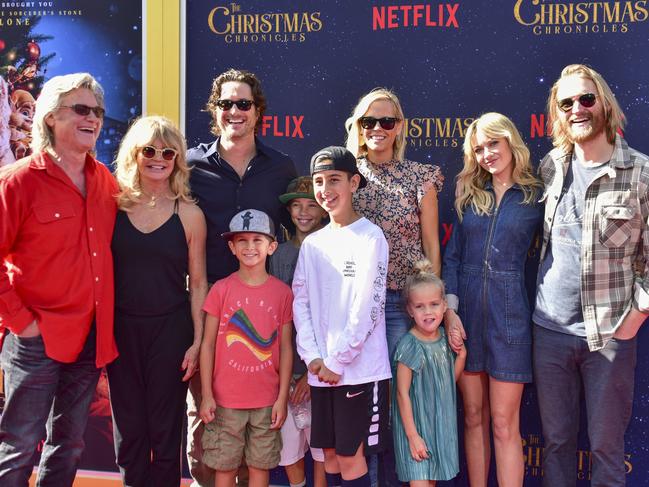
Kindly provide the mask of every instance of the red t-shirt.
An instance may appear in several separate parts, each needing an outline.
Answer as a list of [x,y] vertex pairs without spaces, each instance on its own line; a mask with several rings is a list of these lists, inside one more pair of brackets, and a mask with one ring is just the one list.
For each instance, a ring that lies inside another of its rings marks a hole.
[[252,286],[243,282],[236,272],[216,282],[210,291],[203,306],[203,310],[219,319],[219,327],[217,335],[213,379],[213,394],[218,406],[236,409],[246,409],[272,406],[277,399],[279,390],[279,360],[282,326],[292,322],[292,293],[290,287],[271,275],[262,285]]

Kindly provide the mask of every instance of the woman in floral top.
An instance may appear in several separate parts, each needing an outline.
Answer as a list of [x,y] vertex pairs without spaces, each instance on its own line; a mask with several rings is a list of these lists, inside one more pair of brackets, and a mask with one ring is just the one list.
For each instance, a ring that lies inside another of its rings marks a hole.
[[401,305],[401,290],[415,263],[425,258],[430,260],[436,273],[440,276],[441,262],[438,228],[438,193],[442,188],[443,178],[439,166],[417,163],[404,158],[405,147],[404,116],[400,103],[395,94],[385,88],[377,88],[362,97],[346,122],[347,136],[347,148],[356,156],[359,170],[367,180],[367,186],[354,194],[354,206],[358,212],[382,228],[389,245],[389,260],[385,314],[388,345],[391,356],[399,339],[407,332],[410,326],[410,319]]
[[[382,228],[389,245],[389,260],[385,309],[386,333],[390,357],[392,356],[400,339],[410,329],[410,318],[402,305],[401,291],[416,262],[426,258],[430,261],[436,274],[440,276],[441,260],[438,227],[438,203],[437,194],[441,190],[444,179],[438,166],[421,164],[404,158],[405,146],[404,116],[398,97],[387,89],[377,88],[362,97],[346,122],[347,138],[346,146],[357,158],[358,171],[367,179],[367,186],[354,194],[354,207],[362,215]],[[382,459],[381,468],[383,474],[382,485],[393,486],[401,485],[396,477],[393,454],[389,451]]]

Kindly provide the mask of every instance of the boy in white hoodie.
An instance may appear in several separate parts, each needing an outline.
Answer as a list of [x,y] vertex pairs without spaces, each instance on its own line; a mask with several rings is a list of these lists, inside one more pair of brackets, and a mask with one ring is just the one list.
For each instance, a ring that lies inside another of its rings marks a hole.
[[354,211],[352,205],[352,194],[367,183],[357,169],[355,157],[343,147],[328,147],[316,153],[311,160],[311,172],[316,200],[329,214],[330,224],[308,236],[302,244],[293,281],[294,304],[293,309],[298,352],[308,366],[312,401],[312,428],[311,445],[324,449],[328,484],[346,487],[364,487],[370,485],[365,456],[382,450],[388,438],[388,381],[391,376],[385,330],[384,309],[388,246],[381,229]]

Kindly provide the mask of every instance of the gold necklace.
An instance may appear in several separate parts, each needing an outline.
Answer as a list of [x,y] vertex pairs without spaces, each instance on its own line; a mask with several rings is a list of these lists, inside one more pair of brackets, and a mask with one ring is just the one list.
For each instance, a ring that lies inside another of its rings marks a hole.
[[166,194],[162,194],[158,195],[154,194],[149,195],[144,191],[142,191],[142,195],[146,197],[150,198],[148,202],[144,203],[146,207],[153,209],[157,207],[158,199],[168,196]]

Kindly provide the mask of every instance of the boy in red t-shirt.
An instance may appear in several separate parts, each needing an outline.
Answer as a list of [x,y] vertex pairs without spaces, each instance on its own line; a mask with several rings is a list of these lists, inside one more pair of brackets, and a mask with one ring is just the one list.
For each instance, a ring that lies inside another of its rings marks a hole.
[[207,297],[203,307],[207,314],[200,356],[201,387],[204,392],[200,408],[200,417],[206,425],[202,439],[204,463],[216,470],[216,487],[234,485],[238,467],[244,457],[249,469],[249,484],[253,487],[267,486],[269,482],[268,470],[278,465],[281,447],[280,429],[285,420],[292,367],[292,293],[288,286],[266,272],[266,260],[277,248],[273,224],[268,215],[258,210],[248,209],[235,214],[230,223],[230,231],[222,235],[228,242],[229,248],[239,261],[239,270],[214,284]]

